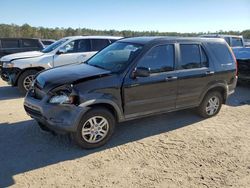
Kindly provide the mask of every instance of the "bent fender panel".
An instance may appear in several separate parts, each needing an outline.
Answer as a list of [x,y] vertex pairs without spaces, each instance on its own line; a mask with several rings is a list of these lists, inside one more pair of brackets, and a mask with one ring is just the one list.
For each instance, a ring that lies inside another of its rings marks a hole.
[[121,109],[119,107],[116,103],[110,100],[106,99],[93,99],[86,101],[80,104],[79,106],[83,107],[87,107],[94,104],[107,104],[112,106],[115,110],[117,114],[117,117],[119,122],[124,121],[124,116]]

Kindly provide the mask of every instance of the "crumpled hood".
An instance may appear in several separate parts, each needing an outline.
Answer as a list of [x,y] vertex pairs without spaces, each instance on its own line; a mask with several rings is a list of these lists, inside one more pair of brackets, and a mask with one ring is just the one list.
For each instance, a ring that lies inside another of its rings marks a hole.
[[47,91],[53,88],[66,84],[70,84],[78,82],[82,80],[86,80],[95,78],[101,76],[108,75],[111,73],[110,71],[98,68],[85,64],[78,64],[76,65],[70,65],[49,69],[44,71],[39,74],[36,78],[36,84],[41,88],[46,91]]
[[44,55],[44,53],[39,51],[28,51],[30,52],[26,52],[16,53],[4,56],[1,59],[1,61],[11,61],[17,59],[30,58],[34,57],[38,57]]

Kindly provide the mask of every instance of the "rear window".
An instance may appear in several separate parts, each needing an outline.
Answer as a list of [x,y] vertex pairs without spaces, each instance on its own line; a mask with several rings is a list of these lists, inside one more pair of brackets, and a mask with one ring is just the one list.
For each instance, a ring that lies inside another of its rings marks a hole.
[[235,47],[242,47],[243,45],[242,39],[238,37],[232,37],[232,45],[230,46]]
[[19,41],[16,39],[2,39],[1,42],[2,48],[18,48],[19,46]]
[[39,47],[38,41],[36,40],[26,39],[22,39],[22,47],[28,47],[26,48],[31,47]]

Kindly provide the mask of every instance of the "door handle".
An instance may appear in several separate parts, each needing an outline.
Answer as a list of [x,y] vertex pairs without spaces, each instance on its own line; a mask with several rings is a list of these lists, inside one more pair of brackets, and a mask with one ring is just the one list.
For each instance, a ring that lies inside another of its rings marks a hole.
[[208,75],[212,75],[216,72],[212,71],[208,71],[204,74]]
[[170,81],[177,80],[179,78],[175,76],[168,76],[170,77],[166,77],[165,80],[166,81]]

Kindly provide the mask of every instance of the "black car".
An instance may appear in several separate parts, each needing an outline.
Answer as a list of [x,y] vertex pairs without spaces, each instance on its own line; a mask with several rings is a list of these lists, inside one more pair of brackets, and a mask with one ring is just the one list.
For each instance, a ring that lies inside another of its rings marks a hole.
[[0,58],[3,56],[11,54],[20,52],[33,51],[39,51],[43,49],[44,47],[44,46],[40,39],[28,38],[0,38]]
[[250,59],[239,59],[238,61],[237,59],[238,64],[239,74],[239,80],[241,83],[246,82],[250,83]]
[[[38,51],[42,50],[45,46],[44,45],[41,41],[40,39],[26,38],[0,38],[0,58],[6,55],[12,54],[14,53],[30,51]],[[2,71],[3,62],[0,61],[0,76]]]
[[27,113],[36,120],[42,129],[49,130],[59,133],[71,133],[77,144],[84,148],[92,148],[101,146],[109,140],[114,130],[116,123],[146,116],[189,108],[197,108],[198,113],[203,117],[207,118],[215,115],[220,111],[221,105],[225,103],[228,96],[233,93],[237,82],[237,76],[236,63],[228,46],[223,39],[179,38],[157,37],[139,37],[123,39],[114,43],[104,49],[83,64],[61,67],[48,70],[41,73],[37,76],[25,98],[24,107]]

